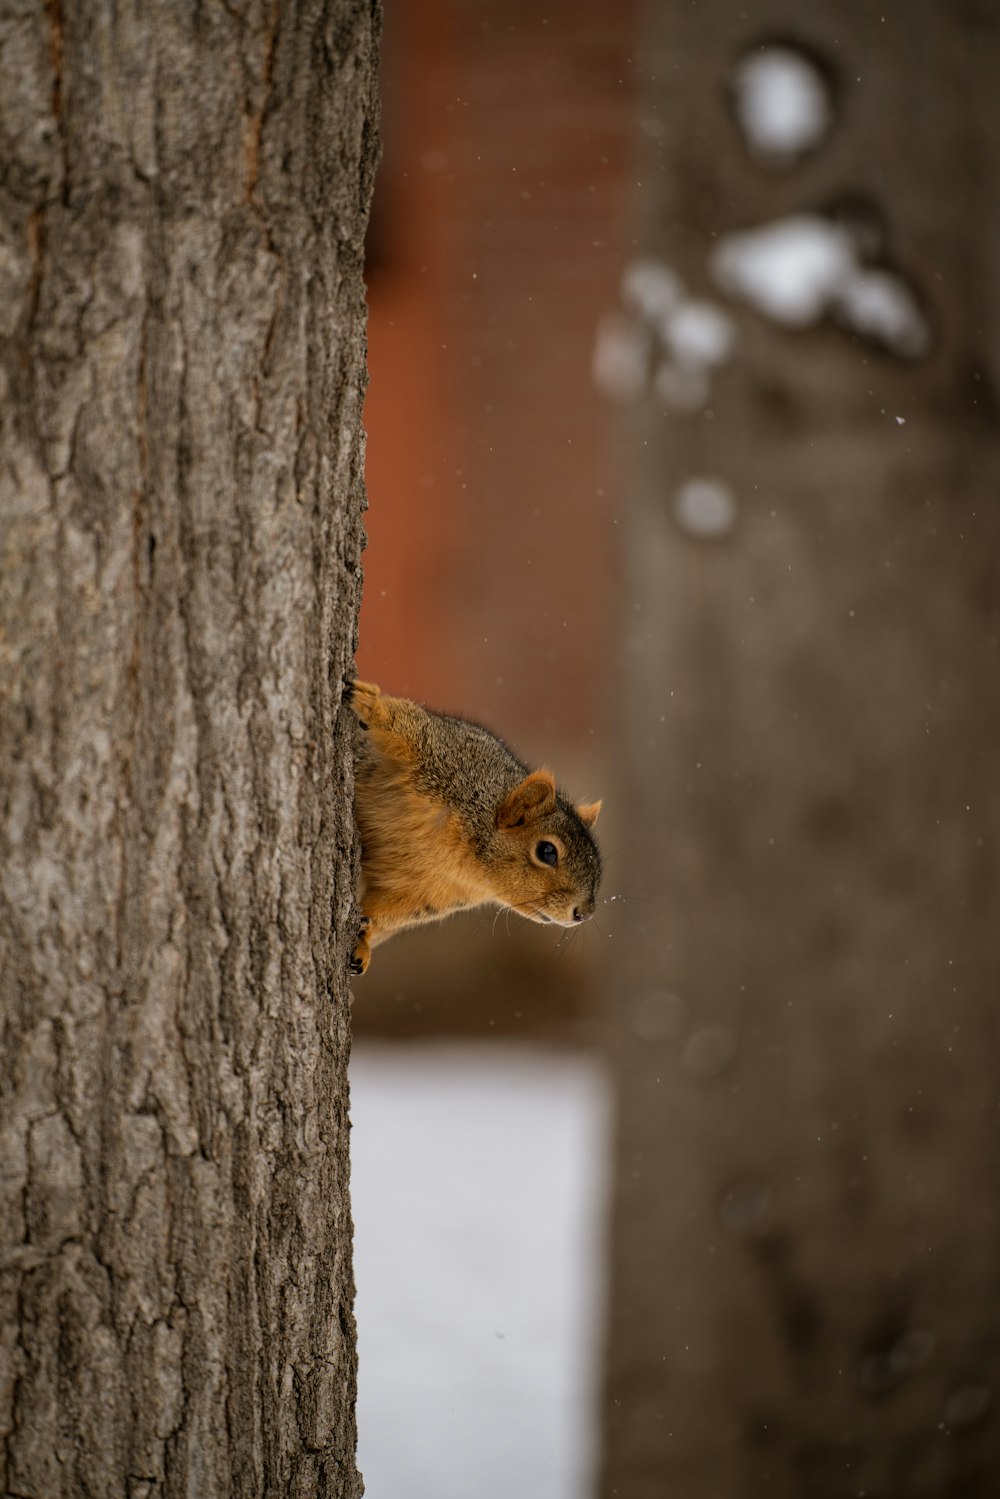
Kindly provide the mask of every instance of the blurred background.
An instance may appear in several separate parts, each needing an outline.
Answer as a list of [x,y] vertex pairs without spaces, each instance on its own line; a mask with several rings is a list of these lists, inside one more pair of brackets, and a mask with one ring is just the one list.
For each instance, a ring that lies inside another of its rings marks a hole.
[[369,242],[368,546],[358,671],[387,689],[487,722],[579,799],[603,798],[604,904],[573,938],[486,911],[397,938],[356,985],[352,1105],[360,1366],[360,1464],[377,1499],[757,1498],[994,1499],[1000,1471],[1000,1203],[998,1161],[1000,582],[997,439],[1000,14],[990,0],[815,0],[809,7],[719,0],[536,4],[524,0],[389,0],[382,71],[384,151]]

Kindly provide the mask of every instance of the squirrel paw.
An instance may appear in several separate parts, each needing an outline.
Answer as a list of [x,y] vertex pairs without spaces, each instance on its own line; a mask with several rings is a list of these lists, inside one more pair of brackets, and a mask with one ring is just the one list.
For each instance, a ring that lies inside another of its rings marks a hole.
[[374,717],[379,717],[378,700],[381,695],[381,690],[377,685],[360,681],[356,679],[347,684],[344,695],[347,702],[358,718],[362,728],[367,730]]
[[369,928],[371,924],[371,918],[367,916],[362,916],[359,925],[359,936],[349,964],[350,972],[355,975],[362,975],[367,971],[371,958],[371,948],[367,934]]

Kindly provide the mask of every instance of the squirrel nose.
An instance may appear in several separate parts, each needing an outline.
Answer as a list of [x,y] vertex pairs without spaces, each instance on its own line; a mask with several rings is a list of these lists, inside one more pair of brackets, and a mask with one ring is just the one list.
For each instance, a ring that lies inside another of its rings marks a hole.
[[574,908],[572,913],[574,922],[581,922],[589,918],[593,915],[594,909],[593,901],[589,901]]

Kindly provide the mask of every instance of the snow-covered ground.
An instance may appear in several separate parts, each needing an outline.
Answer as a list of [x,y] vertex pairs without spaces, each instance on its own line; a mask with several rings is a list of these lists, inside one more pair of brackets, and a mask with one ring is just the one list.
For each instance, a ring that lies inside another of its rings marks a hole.
[[592,1492],[610,1110],[605,1077],[586,1055],[485,1044],[360,1045],[352,1056],[352,1176],[359,1341],[359,1459],[369,1499],[535,1499],[585,1499]]

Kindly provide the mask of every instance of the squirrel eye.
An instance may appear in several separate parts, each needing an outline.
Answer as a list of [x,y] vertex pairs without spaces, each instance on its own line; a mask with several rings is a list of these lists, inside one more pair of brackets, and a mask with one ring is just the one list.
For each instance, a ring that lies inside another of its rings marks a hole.
[[551,866],[555,866],[558,862],[558,851],[553,843],[543,840],[536,845],[535,852],[537,858],[542,862]]

